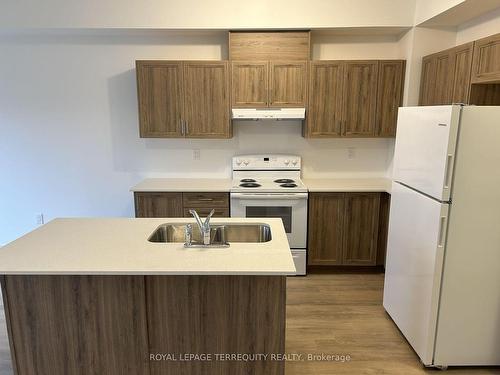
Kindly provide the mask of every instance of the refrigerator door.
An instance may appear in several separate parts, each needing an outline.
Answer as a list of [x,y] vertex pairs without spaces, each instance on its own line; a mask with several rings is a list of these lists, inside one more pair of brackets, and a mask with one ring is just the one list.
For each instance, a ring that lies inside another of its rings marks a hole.
[[392,190],[385,281],[383,303],[384,307],[425,365],[433,365],[434,342],[439,301],[439,294],[448,216],[448,205],[431,198],[397,183],[393,183]]
[[398,117],[397,133],[395,147],[393,180],[401,183],[441,201],[449,201],[452,181],[452,177],[461,106],[457,105],[442,106],[404,107],[399,108]]

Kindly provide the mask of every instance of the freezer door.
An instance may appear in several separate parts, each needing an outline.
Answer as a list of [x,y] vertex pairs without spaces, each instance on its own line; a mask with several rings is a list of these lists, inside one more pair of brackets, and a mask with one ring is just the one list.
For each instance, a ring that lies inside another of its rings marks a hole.
[[397,183],[393,183],[392,189],[386,269],[383,302],[384,307],[419,356],[425,365],[432,365],[439,295],[448,213],[448,204],[444,204]]
[[439,200],[448,201],[450,197],[454,159],[460,116],[461,106],[457,105],[442,106],[404,107],[399,108],[394,160],[394,168],[393,179]]

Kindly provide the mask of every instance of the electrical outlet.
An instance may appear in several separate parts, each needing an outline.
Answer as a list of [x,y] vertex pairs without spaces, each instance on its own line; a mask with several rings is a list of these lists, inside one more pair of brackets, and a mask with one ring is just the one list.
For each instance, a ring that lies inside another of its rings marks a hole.
[[43,213],[37,213],[35,216],[35,220],[37,225],[43,225],[44,223],[44,218]]
[[349,147],[347,150],[347,158],[350,160],[355,159],[356,155],[356,149],[353,147]]
[[201,158],[201,153],[199,149],[194,149],[193,152],[193,160],[200,160]]

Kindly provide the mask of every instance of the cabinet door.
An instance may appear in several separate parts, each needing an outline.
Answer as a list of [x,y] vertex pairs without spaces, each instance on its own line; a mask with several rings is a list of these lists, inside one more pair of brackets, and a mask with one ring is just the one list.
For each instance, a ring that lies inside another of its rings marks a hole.
[[137,192],[134,194],[135,204],[135,209],[136,217],[147,217],[151,218],[160,217],[183,217],[182,193],[159,193]]
[[232,70],[231,74],[232,78],[232,107],[267,107],[268,103],[268,67],[269,65],[267,61],[259,61],[245,62],[240,61],[236,62],[232,62]]
[[457,47],[452,50],[453,72],[453,85],[451,103],[469,103],[470,79],[472,64],[473,42]]
[[342,260],[342,256],[344,225],[344,193],[309,193],[309,200],[308,247],[308,265],[334,265],[341,264]]
[[155,61],[136,61],[136,68],[139,111],[140,137],[182,137],[181,117],[182,111],[182,62]]
[[434,101],[434,95],[436,75],[436,59],[432,56],[427,56],[422,59],[422,67],[420,83],[419,101],[419,105],[424,106],[429,105],[433,105]]
[[312,61],[310,67],[309,92],[309,101],[308,112],[306,122],[306,130],[305,135],[309,137],[334,137],[341,136],[342,106],[342,99],[344,72],[344,64],[340,61]]
[[396,134],[396,130],[398,110],[402,103],[405,71],[405,60],[387,60],[379,62],[379,70],[377,94],[376,135],[383,137],[394,137]]
[[500,33],[495,35],[475,41],[474,44],[473,62],[472,75],[472,83],[500,83]]
[[345,74],[343,98],[344,98],[344,123],[343,134],[350,137],[363,136],[365,137],[374,136],[375,130],[375,122],[377,95],[378,67],[378,61],[347,61],[345,64]]
[[436,75],[434,85],[434,92],[432,105],[442,105],[451,104],[451,99],[453,88],[453,69],[452,54],[450,50],[447,50],[440,53],[435,56]]
[[306,105],[307,95],[307,61],[284,62],[282,61],[272,61],[269,63],[270,70],[269,105],[273,107],[302,107]]
[[375,265],[377,257],[378,223],[379,217],[380,193],[346,193],[345,198],[344,241],[343,264],[350,265]]
[[222,61],[210,61],[198,62],[191,61],[184,63],[184,117],[186,132],[186,137],[197,138],[228,138],[232,136],[231,131],[229,113],[230,109],[229,104],[229,75],[228,62]]

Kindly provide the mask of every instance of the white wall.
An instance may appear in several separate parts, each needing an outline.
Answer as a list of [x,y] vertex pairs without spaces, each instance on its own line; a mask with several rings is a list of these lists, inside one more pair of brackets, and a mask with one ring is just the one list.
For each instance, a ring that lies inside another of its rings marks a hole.
[[[110,33],[36,35],[32,34],[0,36],[0,153],[0,243],[8,242],[34,227],[36,213],[43,212],[46,219],[63,216],[133,216],[133,201],[129,188],[147,176],[185,176],[230,177],[230,159],[234,154],[260,152],[288,152],[304,156],[304,176],[380,176],[386,174],[392,141],[383,139],[351,140],[347,139],[307,140],[301,137],[299,123],[241,123],[235,125],[234,138],[229,140],[140,139],[138,135],[136,90],[134,64],[135,58],[218,59],[225,55],[225,33],[190,33],[186,36],[158,31],[126,32],[114,31]],[[324,56],[335,56],[339,52],[318,46]],[[192,149],[199,149],[203,160],[195,161],[192,157]],[[347,148],[355,147],[356,159],[347,159]],[[363,58],[362,52],[355,52],[350,46],[351,53]],[[392,54],[393,45],[386,50]]]
[[488,13],[473,20],[458,26],[457,31],[456,44],[458,45],[482,38],[490,35],[500,33],[500,8],[496,10]]
[[212,0],[208,1],[192,0],[150,0],[146,1],[132,0],[88,0],[84,1],[72,0],[7,0],[2,2],[2,10],[0,14],[0,26],[9,27],[87,28],[218,28],[222,29],[233,28],[301,28],[392,26],[413,26],[414,0],[272,0]]

